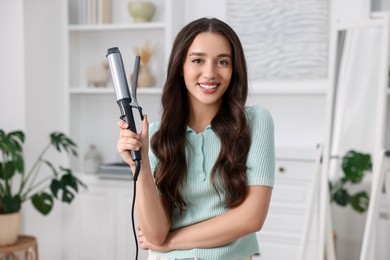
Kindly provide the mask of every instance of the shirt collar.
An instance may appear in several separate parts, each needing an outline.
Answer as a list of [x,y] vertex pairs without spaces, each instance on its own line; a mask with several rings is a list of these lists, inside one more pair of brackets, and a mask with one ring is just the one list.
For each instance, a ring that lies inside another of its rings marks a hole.
[[[192,128],[187,125],[186,129],[186,133],[190,133],[191,132],[196,133]],[[211,125],[208,125],[204,130],[203,132],[205,132],[210,129],[211,129]]]

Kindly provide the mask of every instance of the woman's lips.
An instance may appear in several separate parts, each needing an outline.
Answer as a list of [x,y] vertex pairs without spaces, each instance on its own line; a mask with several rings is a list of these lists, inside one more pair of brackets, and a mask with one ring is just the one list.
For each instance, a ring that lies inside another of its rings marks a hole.
[[198,84],[202,92],[207,94],[211,94],[215,92],[218,86],[218,84],[216,83],[200,83]]

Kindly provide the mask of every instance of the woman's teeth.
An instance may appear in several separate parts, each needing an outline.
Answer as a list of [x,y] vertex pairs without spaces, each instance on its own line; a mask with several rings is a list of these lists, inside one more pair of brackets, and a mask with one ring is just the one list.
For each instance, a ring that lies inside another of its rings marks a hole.
[[201,88],[208,89],[213,89],[217,87],[217,84],[213,85],[199,84]]

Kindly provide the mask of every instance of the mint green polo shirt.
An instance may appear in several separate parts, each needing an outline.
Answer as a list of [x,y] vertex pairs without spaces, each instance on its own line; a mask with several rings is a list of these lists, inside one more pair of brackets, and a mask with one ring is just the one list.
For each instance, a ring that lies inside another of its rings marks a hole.
[[[217,194],[212,185],[210,180],[211,172],[220,150],[220,142],[218,137],[213,131],[210,125],[202,133],[197,133],[187,126],[186,135],[187,140],[186,149],[186,156],[188,167],[188,173],[182,190],[184,198],[187,203],[185,211],[180,215],[178,208],[173,211],[171,230],[174,230],[204,221],[224,213],[229,210],[226,206],[224,193]],[[274,181],[274,165],[275,161],[274,144],[274,128],[272,118],[270,114],[265,108],[258,106],[255,106],[246,108],[247,118],[251,133],[251,145],[247,161],[247,177],[249,186],[256,185],[273,187]],[[167,258],[187,258],[196,257],[209,260],[222,260],[237,259],[252,255],[259,251],[257,239],[255,232],[230,243],[222,246],[211,248],[196,248],[189,250],[175,250],[165,253],[153,252]],[[156,158],[149,148],[149,155],[151,166],[153,171],[157,163]],[[150,125],[149,134],[150,138],[158,129],[160,123],[154,123]]]

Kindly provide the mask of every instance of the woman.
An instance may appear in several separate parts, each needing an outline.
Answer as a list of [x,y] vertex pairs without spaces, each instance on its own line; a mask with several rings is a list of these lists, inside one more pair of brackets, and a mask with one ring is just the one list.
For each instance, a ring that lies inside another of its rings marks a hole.
[[126,130],[127,123],[119,121],[120,135],[117,148],[123,159],[134,169],[134,164],[129,154],[129,150],[142,150],[141,170],[137,183],[136,207],[139,230],[139,242],[142,248],[151,250],[149,259],[184,259],[192,258],[213,260],[228,259],[251,259],[251,255],[259,251],[256,234],[262,227],[268,211],[274,179],[274,155],[273,122],[269,112],[260,106],[245,108],[248,89],[246,63],[241,43],[235,32],[225,23],[217,19],[202,18],[186,25],[179,33],[174,42],[168,66],[167,76],[162,95],[162,113],[161,122],[148,125],[147,116],[143,121],[141,134],[137,134]]

